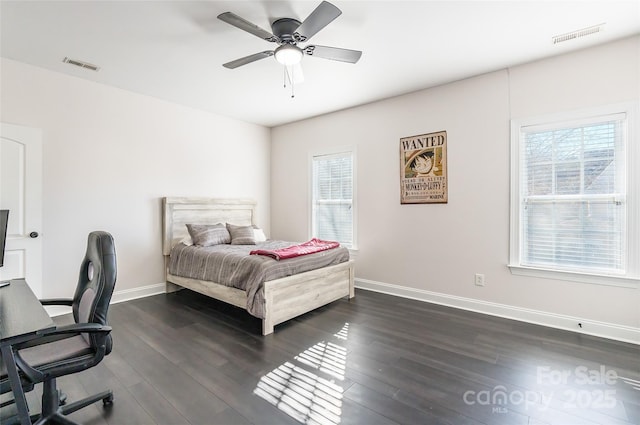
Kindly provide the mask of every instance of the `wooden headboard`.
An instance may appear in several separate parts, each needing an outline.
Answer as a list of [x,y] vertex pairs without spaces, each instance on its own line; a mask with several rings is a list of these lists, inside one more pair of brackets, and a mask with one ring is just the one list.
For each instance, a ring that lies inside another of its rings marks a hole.
[[165,197],[163,201],[163,255],[169,255],[172,247],[189,235],[185,224],[205,224],[228,223],[239,225],[255,225],[255,216],[256,202],[248,199],[222,199],[191,197]]

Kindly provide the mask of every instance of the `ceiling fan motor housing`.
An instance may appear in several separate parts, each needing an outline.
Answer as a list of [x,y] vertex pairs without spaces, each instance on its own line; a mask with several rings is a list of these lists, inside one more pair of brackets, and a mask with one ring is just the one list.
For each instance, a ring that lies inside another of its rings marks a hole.
[[271,24],[273,34],[277,36],[280,40],[280,44],[295,44],[300,41],[305,41],[299,34],[295,34],[296,29],[301,25],[301,22],[295,19],[291,18],[282,18],[278,19]]

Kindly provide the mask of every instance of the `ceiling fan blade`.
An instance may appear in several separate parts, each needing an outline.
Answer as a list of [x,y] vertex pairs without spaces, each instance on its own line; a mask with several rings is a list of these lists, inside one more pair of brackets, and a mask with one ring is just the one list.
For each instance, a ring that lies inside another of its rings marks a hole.
[[302,23],[295,31],[298,37],[300,42],[308,41],[310,38],[326,26],[339,16],[342,14],[341,10],[332,4],[324,0]]
[[316,45],[309,45],[303,49],[307,55],[327,59],[351,63],[357,63],[363,52],[354,50],[332,47]]
[[218,15],[218,19],[219,19],[227,23],[252,34],[267,41],[273,42],[277,42],[278,40],[276,36],[252,23],[231,12],[226,12]]
[[273,55],[275,51],[264,51],[262,52],[256,53],[248,56],[231,61],[227,63],[223,64],[223,66],[229,69],[234,69],[241,66],[251,63],[255,61],[269,57]]

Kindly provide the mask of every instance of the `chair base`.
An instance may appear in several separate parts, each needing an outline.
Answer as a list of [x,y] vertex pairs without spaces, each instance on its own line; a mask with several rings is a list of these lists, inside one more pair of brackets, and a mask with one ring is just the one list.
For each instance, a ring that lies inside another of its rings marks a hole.
[[53,378],[43,382],[42,411],[41,415],[35,415],[32,419],[34,425],[54,424],[67,425],[80,425],[65,416],[99,401],[103,401],[104,406],[109,406],[113,404],[113,393],[110,389],[72,403],[60,406],[60,393],[56,387],[56,380]]

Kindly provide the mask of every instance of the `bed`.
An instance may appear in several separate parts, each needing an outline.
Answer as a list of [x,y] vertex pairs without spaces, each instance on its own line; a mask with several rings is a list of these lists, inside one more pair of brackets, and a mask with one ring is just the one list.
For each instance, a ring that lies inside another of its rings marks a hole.
[[[256,225],[255,220],[256,202],[245,199],[219,199],[192,197],[165,197],[163,201],[163,253],[165,260],[166,282],[166,292],[174,292],[183,288],[187,288],[218,300],[246,309],[249,301],[247,291],[223,285],[213,281],[180,276],[171,274],[169,268],[171,250],[189,235],[185,224],[203,224],[230,223],[241,226]],[[263,282],[261,290],[261,303],[262,335],[273,334],[274,326],[344,297],[354,298],[354,269],[352,259],[338,264],[331,265],[289,276]]]

